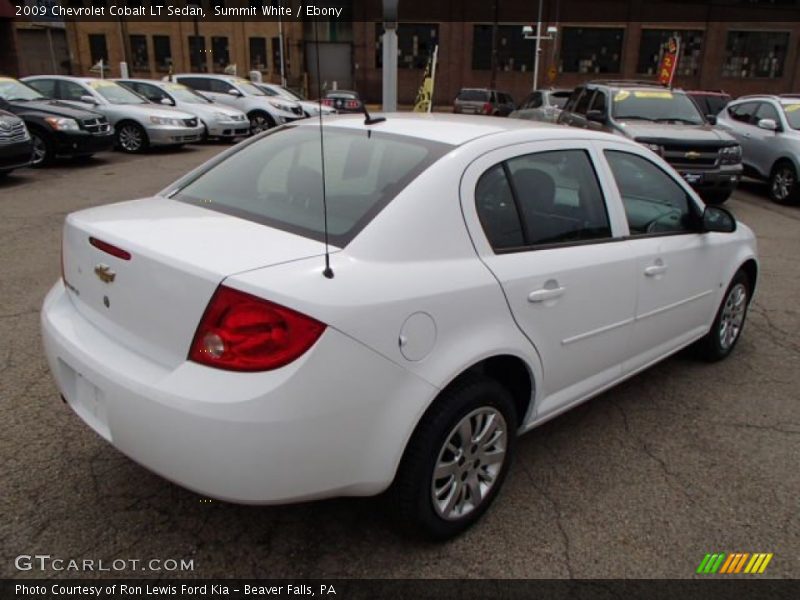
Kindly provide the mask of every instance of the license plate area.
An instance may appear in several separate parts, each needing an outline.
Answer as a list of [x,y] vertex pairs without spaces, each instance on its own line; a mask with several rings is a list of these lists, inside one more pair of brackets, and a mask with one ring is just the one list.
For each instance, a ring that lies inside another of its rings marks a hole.
[[59,365],[61,373],[62,391],[67,402],[74,411],[95,431],[110,443],[111,436],[108,424],[107,407],[105,396],[101,390],[80,373],[59,359]]
[[685,172],[681,173],[682,177],[690,184],[695,184],[702,183],[704,179],[703,173],[691,173]]

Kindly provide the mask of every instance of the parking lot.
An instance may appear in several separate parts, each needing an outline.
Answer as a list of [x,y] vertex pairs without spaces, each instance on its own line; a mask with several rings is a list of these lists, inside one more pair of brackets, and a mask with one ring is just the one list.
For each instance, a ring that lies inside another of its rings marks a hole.
[[84,425],[61,401],[46,367],[39,335],[38,312],[47,290],[59,276],[60,227],[70,211],[151,194],[227,146],[219,144],[130,156],[108,152],[91,161],[39,170],[22,169],[0,182],[0,373],[0,515],[0,577],[81,576],[81,571],[18,571],[16,556],[40,554],[67,559],[116,560],[193,559],[194,571],[182,572],[130,569],[109,573],[117,576],[272,577],[632,578],[691,577],[706,552],[774,552],[766,577],[800,577],[800,474],[800,308],[800,208],[771,204],[762,185],[746,181],[726,206],[757,232],[762,265],[758,292],[741,342],[729,360],[710,366],[682,353],[521,438],[516,461],[498,501],[477,526],[453,542],[437,545],[407,539],[387,515],[381,499],[344,499],[282,507],[245,507],[210,501],[159,478],[127,459]]

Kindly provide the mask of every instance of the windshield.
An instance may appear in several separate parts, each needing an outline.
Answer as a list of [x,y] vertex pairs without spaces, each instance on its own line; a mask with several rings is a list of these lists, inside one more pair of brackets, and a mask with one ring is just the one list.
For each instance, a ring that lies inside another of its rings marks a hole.
[[[175,199],[243,218],[320,241],[324,241],[324,222],[319,128],[315,127],[294,127],[278,130],[244,145],[242,149],[202,173],[180,190]],[[329,236],[331,243],[342,248],[421,172],[451,149],[449,145],[373,131],[355,131],[332,127],[324,133],[325,182]]]
[[262,96],[266,96],[265,92],[255,85],[245,80],[240,80],[235,82],[241,91],[247,95]]
[[25,84],[14,79],[0,77],[0,97],[7,101],[30,100],[44,99],[43,95]]
[[793,103],[789,104],[784,104],[783,108],[786,119],[790,127],[794,129],[800,129],[800,103]]
[[164,89],[177,100],[185,103],[200,104],[212,104],[211,100],[189,88],[180,84],[168,84],[163,87]]
[[88,81],[89,86],[111,104],[144,104],[149,102],[145,98],[114,82],[103,80]]
[[301,101],[306,99],[299,94],[287,88],[279,87],[278,90],[280,94],[286,98],[291,99],[297,101]]
[[615,93],[613,97],[613,110],[612,115],[618,120],[641,120],[659,122],[674,122],[700,125],[704,123],[704,119],[693,102],[684,93],[678,93],[667,90],[639,90],[635,91],[621,90]]

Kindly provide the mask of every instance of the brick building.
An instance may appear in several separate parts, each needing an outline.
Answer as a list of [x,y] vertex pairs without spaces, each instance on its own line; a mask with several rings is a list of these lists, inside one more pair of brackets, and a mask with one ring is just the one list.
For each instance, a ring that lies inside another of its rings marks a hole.
[[[16,7],[8,0],[0,0],[0,75],[19,77],[45,72],[63,74],[69,73],[69,54],[64,24],[61,20],[48,17],[18,17]],[[26,0],[27,5],[37,5],[44,0]]]
[[[553,40],[542,41],[538,86],[573,87],[584,80],[602,78],[653,79],[667,39],[676,33],[681,37],[683,48],[675,84],[684,88],[723,89],[734,95],[764,92],[777,93],[800,92],[800,4],[794,0],[718,0],[691,2],[674,0],[543,0],[543,34],[550,25],[558,28]],[[492,13],[493,3],[468,0],[441,0],[434,5],[416,0],[399,1],[398,49],[398,99],[401,104],[411,103],[422,78],[423,68],[435,43],[440,47],[434,103],[450,104],[461,87],[491,87],[510,92],[519,101],[532,89],[534,42],[523,39],[522,26],[534,24],[538,8],[537,1],[496,0],[497,13]],[[380,101],[382,74],[380,36],[383,31],[379,3],[366,2],[355,7],[357,22],[353,24],[354,68],[355,87],[371,101]],[[497,58],[493,76],[492,61],[492,32],[497,22]]]

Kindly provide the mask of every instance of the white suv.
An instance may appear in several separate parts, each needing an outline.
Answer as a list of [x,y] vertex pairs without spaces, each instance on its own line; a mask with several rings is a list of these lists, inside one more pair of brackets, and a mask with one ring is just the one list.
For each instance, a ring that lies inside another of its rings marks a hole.
[[304,112],[298,103],[288,99],[271,97],[248,80],[234,76],[206,74],[177,74],[172,76],[172,80],[187,86],[203,94],[212,100],[235,108],[247,114],[250,121],[251,133],[256,134],[272,127],[293,121],[305,117]]

